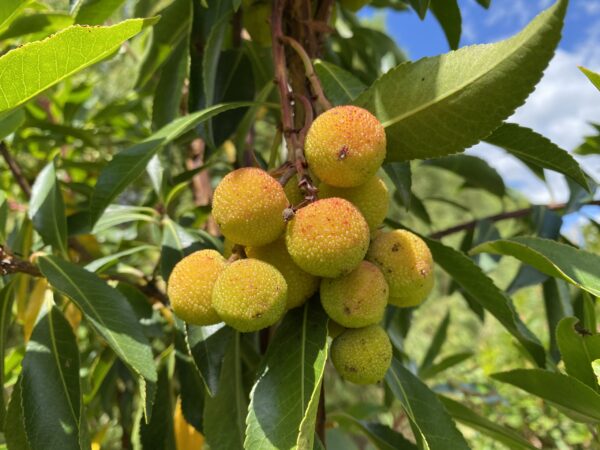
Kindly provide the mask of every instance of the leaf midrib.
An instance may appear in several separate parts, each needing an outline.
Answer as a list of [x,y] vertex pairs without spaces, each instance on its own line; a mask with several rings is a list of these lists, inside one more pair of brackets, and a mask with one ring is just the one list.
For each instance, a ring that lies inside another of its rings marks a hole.
[[[121,354],[127,361],[126,353],[116,339],[110,329],[103,320],[101,316],[97,312],[92,304],[81,290],[61,268],[55,263],[50,259],[44,256],[44,261],[50,263],[65,279],[82,297],[95,315],[95,319],[102,325],[106,332],[110,337],[110,339],[113,343],[118,349]],[[139,370],[131,364],[131,366],[138,375],[143,376]]]

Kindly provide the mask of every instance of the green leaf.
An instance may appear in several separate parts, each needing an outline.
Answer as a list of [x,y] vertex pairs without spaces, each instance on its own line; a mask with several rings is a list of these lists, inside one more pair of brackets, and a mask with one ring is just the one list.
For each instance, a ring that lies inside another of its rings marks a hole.
[[156,211],[153,208],[124,205],[117,205],[113,204],[107,208],[101,218],[97,221],[92,230],[92,233],[95,234],[123,224],[131,222],[149,222],[158,223]]
[[499,381],[513,385],[543,399],[560,408],[574,420],[582,422],[600,422],[600,394],[575,378],[570,376],[540,369],[519,369],[510,371],[493,374],[490,376]]
[[415,434],[418,434],[417,440],[422,439],[429,450],[445,450],[449,449],[458,450],[469,448],[464,438],[434,392],[429,389],[426,385],[394,358],[385,378],[387,384],[401,404],[408,417],[414,425]]
[[448,327],[450,323],[450,312],[448,311],[439,325],[435,333],[427,351],[420,365],[419,372],[430,367],[440,352],[443,344],[446,340]]
[[209,395],[213,397],[217,394],[222,367],[224,357],[234,334],[233,329],[222,323],[210,326],[204,326],[186,325],[186,339],[195,365],[205,385]]
[[487,162],[480,158],[469,155],[455,155],[441,158],[426,162],[427,164],[450,171],[464,178],[468,185],[477,187],[486,190],[494,195],[501,197],[505,195],[505,186],[503,180],[494,168],[491,167]]
[[260,450],[288,448],[313,449],[316,414],[328,351],[327,336],[327,327],[328,319],[323,310],[316,305],[307,303],[303,308],[297,308],[289,311],[271,342],[266,354],[264,370],[253,388],[248,414],[245,446],[245,450],[262,449]]
[[428,7],[429,9],[430,0],[408,0],[408,1],[416,12],[417,12],[421,20],[425,18]]
[[157,250],[157,247],[150,245],[140,245],[135,247],[134,247],[99,258],[85,265],[85,269],[91,272],[95,272],[100,273],[104,271],[111,266],[119,262],[123,257],[127,256],[144,251]]
[[362,92],[365,90],[366,86],[357,78],[349,72],[331,63],[317,59],[314,62],[314,69],[321,82],[324,92],[333,105],[342,105],[350,103]]
[[143,89],[152,78],[163,65],[181,40],[189,33],[190,25],[193,16],[191,2],[190,0],[175,0],[160,12],[161,20],[153,27],[151,41],[140,68],[136,85],[136,89]]
[[0,31],[2,31],[19,15],[21,11],[31,3],[31,0],[3,0],[0,4]]
[[459,364],[473,356],[473,352],[460,352],[448,356],[443,358],[438,362],[433,364],[427,368],[419,370],[419,377],[424,380],[431,378],[444,371],[454,366]]
[[599,74],[579,65],[579,68],[588,78],[597,89],[600,90],[600,74]]
[[460,9],[456,0],[431,0],[430,8],[436,18],[442,27],[447,40],[451,49],[455,50],[459,47],[459,43],[461,35],[462,19]]
[[593,361],[600,358],[600,334],[592,334],[578,326],[579,320],[575,317],[566,317],[560,321],[556,330],[556,335],[559,349],[563,359],[567,373],[596,390],[600,390],[592,366]]
[[590,189],[586,179],[578,163],[569,153],[562,149],[545,137],[528,128],[516,124],[508,123],[504,123],[485,139],[486,142],[502,148],[526,162],[546,169],[550,169],[566,175],[579,184],[585,189],[589,191]]
[[531,237],[517,237],[509,239],[505,239],[484,243],[471,250],[471,255],[484,252],[512,256],[548,275],[562,279],[581,288],[596,296],[600,296],[600,256],[596,254],[577,249],[571,246],[550,240]]
[[78,266],[55,257],[49,256],[43,256],[38,259],[38,264],[42,273],[56,290],[72,299],[85,314],[87,318],[94,327],[106,340],[115,353],[138,374],[151,382],[156,382],[157,376],[152,354],[151,348],[135,315],[127,299],[116,289],[110,286],[96,275]]
[[562,280],[554,278],[550,278],[543,283],[543,290],[546,319],[548,326],[548,332],[550,339],[550,354],[556,364],[561,359],[555,332],[560,320],[568,316],[573,316],[573,308],[568,284]]
[[[165,63],[155,90],[152,111],[152,123],[154,129],[159,128],[173,121],[179,114],[181,100],[185,79],[188,72],[189,60],[189,28],[185,36],[176,46]],[[191,26],[191,22],[188,22],[188,26]]]
[[71,326],[56,307],[51,307],[46,314],[39,319],[28,342],[22,370],[22,400],[26,431],[32,450],[53,450],[80,449],[80,427],[86,427],[85,422],[82,423],[81,390],[79,376],[79,351]]
[[[11,320],[12,312],[12,307],[14,299],[14,283],[11,281],[0,290],[0,386],[4,387],[5,367],[5,350],[7,347],[7,340],[8,328]],[[0,430],[4,432],[5,426],[4,428],[6,417],[6,408],[4,395],[0,395]]]
[[32,450],[28,440],[25,429],[25,424],[23,412],[22,395],[22,380],[20,376],[13,389],[8,408],[5,429],[5,438],[9,450]]
[[490,5],[491,4],[491,0],[476,0],[481,6],[487,9]]
[[79,24],[96,25],[100,25],[110,18],[117,9],[121,7],[125,0],[82,0],[79,4],[75,17],[75,23]]
[[219,389],[215,397],[205,397],[204,420],[205,440],[211,448],[217,449],[238,450],[244,449],[245,421],[248,400],[242,384],[242,363],[240,355],[240,336],[239,332],[234,332],[234,336],[231,340],[224,358],[222,369],[219,380]]
[[478,302],[498,320],[528,351],[540,367],[545,366],[545,351],[538,338],[527,328],[518,315],[510,298],[498,288],[488,276],[468,257],[462,253],[444,245],[438,241],[430,239],[425,239],[436,261],[470,297]]
[[401,64],[384,75],[356,99],[355,104],[366,108],[376,115],[386,129],[388,141],[388,160],[400,161],[436,157],[459,152],[485,138],[521,105],[534,88],[551,58],[560,36],[567,0],[559,0],[556,4],[540,14],[521,32],[512,38],[493,44],[466,47],[444,55]]
[[57,250],[63,255],[67,255],[67,227],[65,209],[59,183],[56,177],[55,162],[49,162],[38,175],[32,187],[32,191],[29,210],[29,216],[33,223],[34,228],[42,237],[45,244],[50,245]]
[[17,109],[13,111],[4,115],[0,119],[0,140],[5,138],[17,130],[24,123],[26,118],[25,113],[22,109]]
[[151,158],[165,145],[171,142],[180,136],[192,130],[199,124],[227,110],[252,105],[247,101],[213,106],[204,110],[179,118],[159,130],[141,142],[115,155],[99,175],[91,201],[91,219],[94,224],[100,217],[105,209],[117,196],[129,184],[142,174]]
[[532,446],[527,440],[514,431],[498,424],[481,416],[462,404],[445,396],[439,395],[437,396],[452,417],[457,421],[469,427],[489,436],[495,440],[504,444],[511,449],[529,449],[533,450],[537,448]]
[[[114,53],[123,42],[136,35],[145,27],[154,24],[157,19],[130,19],[109,27],[86,27],[75,25],[67,28],[42,41],[33,42],[10,51],[0,58],[0,112],[14,108],[39,94],[51,86]],[[56,60],[57,55],[63,55],[60,61]]]
[[345,413],[338,412],[327,415],[328,420],[332,420],[343,424],[347,423],[350,428],[358,428],[375,446],[379,450],[416,450],[417,448],[413,443],[409,441],[400,433],[383,424],[361,420],[357,419],[351,415]]
[[595,129],[596,134],[587,136],[584,138],[584,142],[577,148],[573,152],[580,155],[589,155],[600,154],[600,124],[591,124]]
[[164,364],[158,375],[157,390],[154,405],[152,417],[148,424],[140,417],[139,429],[141,448],[145,450],[153,450],[176,449],[173,418],[173,412],[174,406],[171,392],[172,388],[170,381],[168,365]]
[[410,209],[413,196],[412,191],[412,175],[410,163],[406,162],[391,162],[383,165],[383,169],[390,178],[396,188],[397,192],[400,197],[403,204],[407,211]]
[[44,12],[18,16],[4,32],[0,36],[0,42],[18,38],[24,38],[28,40],[35,40],[44,38],[73,24],[73,18],[69,14],[49,12]]
[[592,367],[595,375],[597,379],[597,384],[600,385],[600,359],[598,359],[592,362]]

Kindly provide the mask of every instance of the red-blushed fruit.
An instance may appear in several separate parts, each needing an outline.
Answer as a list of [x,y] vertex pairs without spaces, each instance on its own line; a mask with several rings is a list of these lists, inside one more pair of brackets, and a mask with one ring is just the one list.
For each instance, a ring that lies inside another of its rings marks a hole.
[[351,271],[358,266],[364,257],[368,248],[370,236],[367,223],[356,207],[346,200],[338,198],[331,198],[316,201],[297,211],[294,217],[288,224],[286,234],[286,243],[288,251],[295,263],[307,272],[317,276],[332,278],[338,277]]
[[284,277],[288,286],[287,309],[298,307],[305,303],[317,290],[319,286],[319,279],[315,276],[301,269],[293,260],[289,254],[286,247],[284,238],[283,237],[274,242],[261,247],[246,247],[246,253],[249,258],[256,258],[268,263],[275,267]]
[[229,240],[237,244],[253,246],[260,246],[272,242],[282,235],[285,229],[285,222],[283,218],[283,210],[289,205],[282,186],[266,172],[257,168],[242,168],[234,171],[225,176],[215,190],[213,200],[212,213],[224,236]]
[[319,188],[319,197],[324,198],[337,197],[346,199],[356,206],[363,216],[369,226],[372,235],[383,222],[387,215],[389,204],[389,197],[388,190],[383,180],[376,176],[373,176],[366,183],[356,187],[346,188],[333,187],[322,183]]
[[383,318],[388,298],[388,288],[386,280],[378,267],[367,261],[362,261],[358,267],[348,274],[334,279],[322,279],[320,287],[320,296],[322,305],[329,317],[341,325],[348,328],[359,328],[379,323]]
[[433,265],[433,258],[427,245],[421,238],[406,230],[396,230],[388,232],[379,232],[372,242],[367,255],[367,259],[379,267],[387,280],[390,292],[388,302],[393,305],[404,307],[416,306],[423,302],[432,290],[434,282]]
[[214,287],[212,299],[214,308],[223,321],[228,325],[239,331],[244,332],[256,331],[275,324],[283,315],[286,309],[287,295],[287,284],[282,274],[273,266],[257,259],[242,259],[229,264],[219,277]]
[[376,117],[366,110],[355,106],[340,106],[331,109],[318,116],[309,129],[305,144],[305,154],[310,168],[321,181],[332,186],[343,187],[354,187],[365,183],[374,175],[384,161],[386,153],[386,139],[385,130]]
[[191,254],[180,260],[174,268],[168,280],[167,293],[173,310],[178,317],[191,324],[198,325],[208,325],[217,323],[221,321],[212,304],[212,297],[213,289],[217,279],[225,269],[227,262],[219,253],[213,250],[201,250]]
[[384,329],[377,325],[372,325],[367,327],[354,329],[348,329],[334,339],[331,349],[331,357],[335,368],[344,379],[357,384],[371,384],[382,380],[391,364],[392,354],[391,342]]

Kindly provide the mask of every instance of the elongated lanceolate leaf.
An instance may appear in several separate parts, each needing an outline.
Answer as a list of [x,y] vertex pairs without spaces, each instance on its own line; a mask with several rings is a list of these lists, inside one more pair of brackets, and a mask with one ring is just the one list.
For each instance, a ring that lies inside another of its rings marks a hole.
[[470,46],[439,56],[401,64],[384,75],[355,100],[355,104],[364,107],[374,113],[385,127],[388,140],[388,159],[397,161],[430,158],[459,152],[485,138],[520,106],[538,83],[559,42],[567,1],[560,0],[536,17],[525,29],[512,38],[493,44]]
[[244,447],[246,450],[289,449],[309,450],[313,448],[315,424],[317,409],[327,356],[327,328],[328,318],[322,309],[316,304],[307,304],[302,308],[297,308],[288,312],[272,341],[267,353],[264,371],[253,388],[247,419],[246,439]]
[[100,27],[71,26],[46,39],[21,46],[0,57],[0,112],[13,108],[25,102],[58,82],[99,61],[113,54],[123,42],[139,33],[143,28],[156,22],[157,19],[130,19],[112,26]]
[[499,240],[484,243],[471,250],[472,255],[485,252],[512,256],[548,275],[562,279],[581,288],[596,296],[600,296],[600,255],[577,249],[569,245],[546,239],[531,237],[515,237],[515,238]]

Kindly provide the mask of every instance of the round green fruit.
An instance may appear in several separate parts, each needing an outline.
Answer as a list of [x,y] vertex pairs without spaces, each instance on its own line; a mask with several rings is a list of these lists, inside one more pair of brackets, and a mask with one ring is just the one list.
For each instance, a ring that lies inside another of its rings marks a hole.
[[324,198],[337,197],[346,199],[356,206],[365,219],[372,234],[376,231],[378,227],[382,224],[388,212],[389,200],[389,195],[388,190],[383,180],[376,176],[373,176],[366,183],[356,187],[347,188],[333,187],[322,183],[319,188],[319,194],[320,198]]
[[284,277],[286,281],[288,289],[287,303],[286,307],[289,309],[300,306],[317,291],[319,284],[319,279],[315,276],[301,269],[293,260],[289,254],[286,247],[284,238],[281,238],[276,241],[265,246],[259,247],[247,247],[246,250],[247,257],[259,259],[274,266]]
[[226,324],[239,331],[244,332],[256,331],[272,325],[281,319],[285,311],[288,287],[282,274],[271,265],[256,259],[242,259],[229,264],[218,279],[215,285],[212,298],[213,306],[221,318]]
[[289,204],[282,186],[266,172],[257,168],[242,168],[234,171],[225,176],[215,190],[212,207],[212,213],[224,236],[229,240],[235,243],[248,246],[260,246],[272,242],[282,235],[285,229],[285,222],[283,218],[283,211]]
[[331,349],[332,361],[337,371],[344,379],[357,384],[372,384],[382,380],[391,364],[392,354],[392,348],[390,340],[385,331],[378,325],[372,325],[364,328],[348,329],[334,339]]
[[341,325],[348,328],[359,328],[378,323],[382,320],[388,300],[388,287],[383,275],[378,267],[367,261],[362,261],[358,267],[348,274],[336,279],[322,279],[320,287],[320,295],[322,305],[329,317]]
[[219,253],[213,250],[200,250],[185,257],[176,264],[168,280],[167,293],[173,310],[177,316],[188,323],[196,325],[208,325],[217,323],[221,320],[212,305],[212,297],[213,289],[217,279],[225,269],[227,262]]
[[390,292],[388,302],[399,307],[409,307],[416,306],[423,302],[432,290],[434,284],[433,259],[430,251],[426,244],[421,238],[406,230],[396,230],[388,232],[381,232],[377,234],[372,242],[367,255],[367,259],[379,267],[387,280]]
[[366,183],[378,170],[385,158],[386,152],[386,140],[385,129],[375,116],[365,109],[353,106],[341,106],[330,109],[318,116],[309,129],[305,144],[305,153],[309,167],[321,181],[332,186],[343,187],[353,187]]
[[349,201],[339,198],[331,198],[317,201],[297,211],[294,217],[288,224],[286,234],[286,243],[288,251],[295,263],[307,272],[316,276],[335,278],[352,271],[362,260],[368,248],[370,236],[368,226],[365,220],[358,210]]

